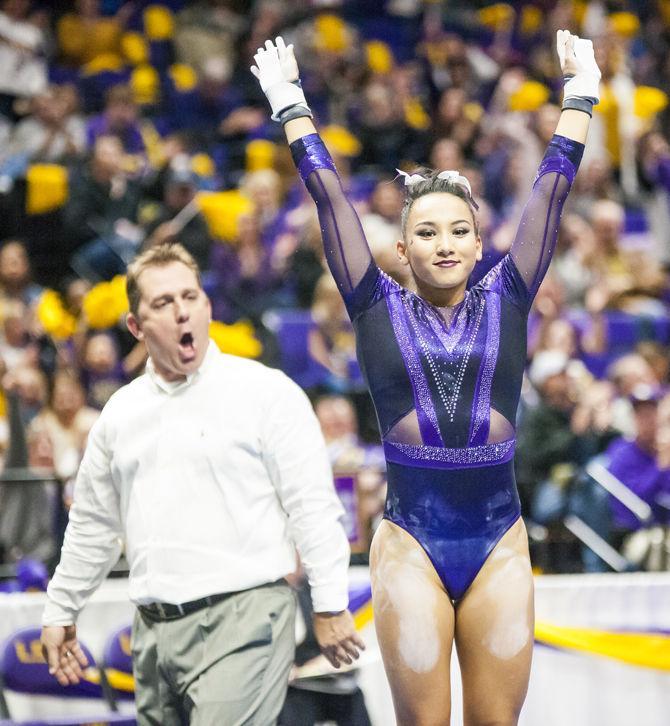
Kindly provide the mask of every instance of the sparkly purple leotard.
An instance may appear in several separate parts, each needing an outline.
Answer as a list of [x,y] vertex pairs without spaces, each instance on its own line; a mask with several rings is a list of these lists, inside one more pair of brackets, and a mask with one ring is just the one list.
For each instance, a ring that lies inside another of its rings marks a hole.
[[526,355],[526,329],[529,307],[550,262],[556,239],[561,211],[581,158],[584,145],[555,135],[544,156],[510,253],[465,295],[464,300],[453,308],[439,309],[394,281],[375,265],[358,218],[343,191],[333,163],[317,133],[291,143],[294,160],[317,206],[328,263],[341,291],[356,332],[358,358],[374,402],[388,466],[388,488],[385,517],[411,534],[425,550],[452,600],[459,600],[464,594],[498,541],[520,515],[513,466],[516,413]]

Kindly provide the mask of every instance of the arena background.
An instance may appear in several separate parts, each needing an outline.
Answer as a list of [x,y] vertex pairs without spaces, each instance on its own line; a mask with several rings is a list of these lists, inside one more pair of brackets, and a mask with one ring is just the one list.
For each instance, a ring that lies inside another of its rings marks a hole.
[[[394,254],[404,190],[396,172],[421,165],[462,171],[472,183],[486,253],[473,278],[478,279],[506,253],[559,112],[562,85],[554,47],[558,27],[593,39],[603,82],[583,162],[562,218],[558,249],[531,313],[527,372],[518,421],[517,477],[537,575],[537,647],[532,681],[521,723],[661,726],[670,708],[670,417],[669,376],[670,146],[670,2],[489,2],[216,0],[156,2],[2,0],[0,7],[0,451],[4,466],[0,491],[0,638],[7,639],[2,666],[6,687],[12,654],[29,669],[43,667],[33,634],[11,639],[17,629],[38,625],[46,581],[57,560],[76,472],[90,427],[112,392],[143,370],[146,355],[125,329],[124,268],[137,252],[163,240],[180,240],[198,260],[214,310],[211,336],[222,350],[282,368],[310,394],[326,438],[352,544],[352,606],[372,648],[358,675],[375,725],[393,723],[389,694],[374,644],[367,578],[367,550],[384,503],[384,469],[373,411],[355,357],[353,333],[332,278],[324,266],[317,217],[249,67],[257,47],[278,33],[295,44],[306,95],[381,267],[402,282],[404,273]],[[82,637],[100,661],[110,635],[130,621],[122,561],[81,619]],[[26,696],[5,687],[6,715],[20,720],[108,710],[109,691],[81,704],[61,695],[37,696],[39,672],[30,673]],[[120,670],[111,677],[122,696],[133,690]],[[119,697],[120,710],[132,709],[131,699]],[[305,676],[322,672],[318,661]]]

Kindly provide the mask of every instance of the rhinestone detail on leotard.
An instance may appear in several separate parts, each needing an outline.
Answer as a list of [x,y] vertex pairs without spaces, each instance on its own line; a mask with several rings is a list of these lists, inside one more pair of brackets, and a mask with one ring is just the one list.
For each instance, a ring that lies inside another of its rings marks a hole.
[[483,315],[486,301],[482,298],[477,313],[476,319],[462,355],[457,375],[450,394],[446,389],[430,350],[414,314],[409,315],[412,327],[429,367],[432,378],[435,383],[438,393],[447,413],[449,421],[453,423],[457,405],[466,370]]
[[515,438],[506,441],[478,446],[457,448],[410,445],[392,442],[384,442],[385,449],[397,450],[410,459],[427,460],[464,466],[494,464],[506,460],[513,452],[515,445]]

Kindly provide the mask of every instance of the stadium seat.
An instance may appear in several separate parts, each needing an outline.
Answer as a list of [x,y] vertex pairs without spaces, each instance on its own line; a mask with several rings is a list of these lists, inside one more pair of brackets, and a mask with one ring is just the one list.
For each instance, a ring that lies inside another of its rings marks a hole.
[[263,318],[264,324],[275,334],[280,349],[281,369],[290,377],[303,388],[310,388],[322,383],[328,378],[328,371],[309,355],[308,344],[309,331],[315,326],[310,312],[301,310],[278,310],[269,311]]
[[113,632],[108,639],[104,649],[102,662],[112,698],[124,700],[134,700],[134,685],[131,646],[130,648],[131,626],[126,626]]

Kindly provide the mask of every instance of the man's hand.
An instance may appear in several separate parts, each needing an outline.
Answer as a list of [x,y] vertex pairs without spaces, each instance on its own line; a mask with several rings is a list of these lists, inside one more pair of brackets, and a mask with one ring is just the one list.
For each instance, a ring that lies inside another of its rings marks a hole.
[[41,636],[42,650],[49,667],[49,673],[55,677],[61,686],[66,686],[72,684],[78,684],[83,677],[83,669],[89,665],[88,661],[76,638],[76,625],[66,626],[43,626]]
[[326,613],[314,613],[313,620],[315,636],[323,654],[335,668],[339,668],[342,663],[349,665],[359,657],[359,650],[365,650],[365,644],[356,630],[352,616],[348,609],[336,614]]

